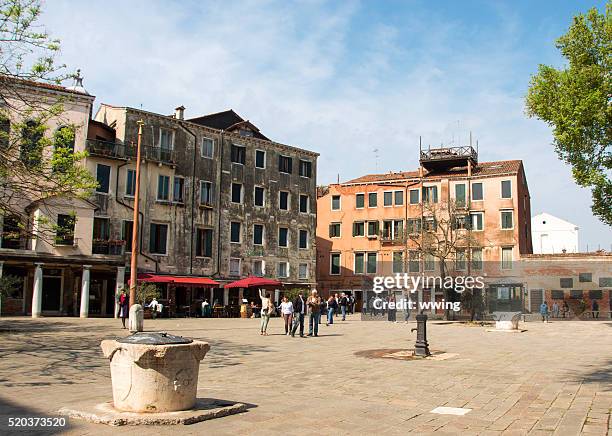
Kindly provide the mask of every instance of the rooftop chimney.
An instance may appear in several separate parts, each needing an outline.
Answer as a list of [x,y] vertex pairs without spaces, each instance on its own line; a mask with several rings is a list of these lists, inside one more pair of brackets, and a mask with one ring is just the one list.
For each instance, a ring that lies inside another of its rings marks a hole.
[[175,108],[175,118],[181,120],[185,119],[184,118],[184,115],[185,107],[181,105],[180,107]]

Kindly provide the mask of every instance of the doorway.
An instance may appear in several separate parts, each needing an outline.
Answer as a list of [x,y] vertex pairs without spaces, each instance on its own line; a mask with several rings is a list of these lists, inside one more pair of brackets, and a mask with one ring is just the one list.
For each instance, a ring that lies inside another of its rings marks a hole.
[[61,276],[43,276],[42,291],[42,311],[49,312],[60,312],[61,308],[62,292],[62,277]]

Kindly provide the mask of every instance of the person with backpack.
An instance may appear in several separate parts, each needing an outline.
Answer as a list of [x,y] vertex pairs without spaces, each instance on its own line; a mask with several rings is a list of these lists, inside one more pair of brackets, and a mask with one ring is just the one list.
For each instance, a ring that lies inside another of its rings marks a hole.
[[346,320],[346,316],[348,303],[348,299],[345,293],[340,294],[342,295],[340,301],[340,305],[342,316],[342,321],[344,321]]
[[337,309],[338,304],[333,294],[332,293],[327,301],[327,319],[326,326],[328,326],[333,323],[333,317],[334,313]]

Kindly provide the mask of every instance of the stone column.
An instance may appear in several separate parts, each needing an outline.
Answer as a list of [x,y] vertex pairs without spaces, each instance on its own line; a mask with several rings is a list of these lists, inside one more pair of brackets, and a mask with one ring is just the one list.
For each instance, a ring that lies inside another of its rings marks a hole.
[[125,276],[125,272],[126,268],[122,266],[117,268],[116,281],[115,297],[114,314],[114,318],[118,318],[119,305],[118,301],[118,297],[122,288],[124,287]]
[[223,298],[223,302],[224,306],[227,306],[229,303],[229,289],[224,289]]
[[2,260],[0,260],[0,277],[2,277],[3,273],[3,269],[4,261]]
[[239,305],[241,305],[244,297],[244,290],[243,288],[239,288],[238,298],[239,300]]
[[43,273],[42,269],[43,263],[35,263],[36,267],[34,277],[33,291],[32,300],[32,307],[31,311],[32,315],[32,318],[36,318],[40,317],[42,309],[42,295],[43,277]]
[[81,292],[80,315],[81,318],[88,318],[89,302],[89,298],[90,276],[90,271],[91,265],[83,265],[82,282]]

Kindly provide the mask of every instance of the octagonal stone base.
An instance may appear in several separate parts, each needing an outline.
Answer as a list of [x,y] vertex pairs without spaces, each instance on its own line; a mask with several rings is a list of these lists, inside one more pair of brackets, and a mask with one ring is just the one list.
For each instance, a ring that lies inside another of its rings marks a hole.
[[195,405],[192,409],[183,411],[156,413],[142,413],[121,411],[114,408],[112,402],[108,402],[78,409],[64,408],[59,410],[57,414],[96,423],[114,426],[135,425],[176,425],[181,424],[186,425],[239,413],[245,412],[247,408],[246,404],[219,400],[202,398],[197,400]]

